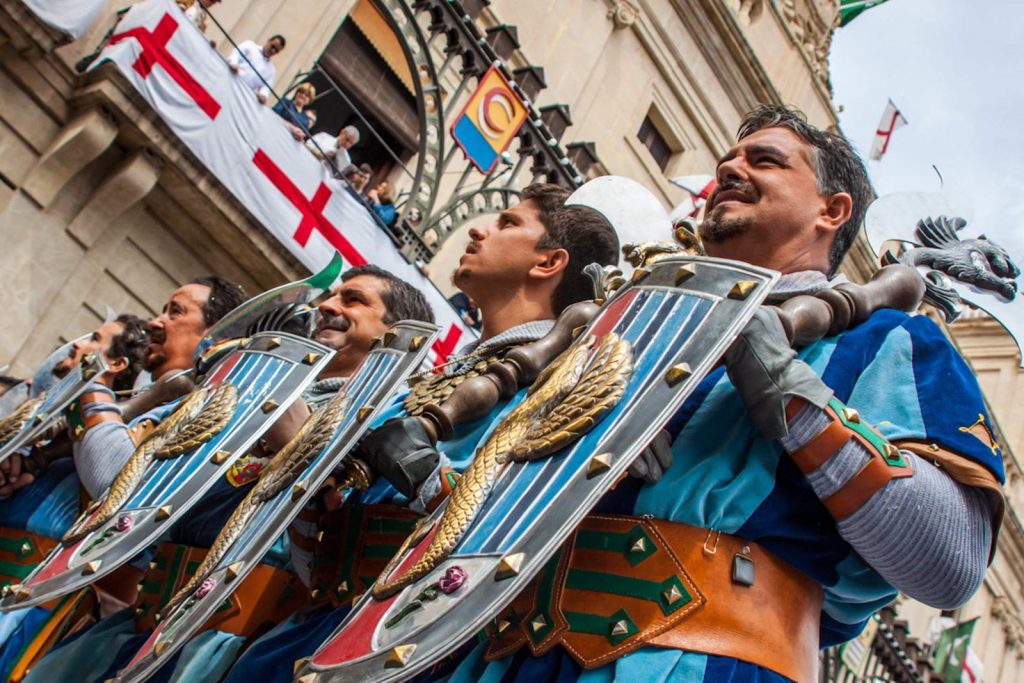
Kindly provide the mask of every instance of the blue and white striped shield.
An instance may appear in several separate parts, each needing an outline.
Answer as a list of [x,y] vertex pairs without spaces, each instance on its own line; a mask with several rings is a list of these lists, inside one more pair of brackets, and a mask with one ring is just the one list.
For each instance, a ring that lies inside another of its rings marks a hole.
[[[537,412],[541,421],[531,421],[517,406],[478,449],[471,469],[484,458],[502,430],[516,434],[515,420],[525,421],[522,438],[505,439],[507,455],[496,460],[492,480],[465,474],[451,497],[410,538],[373,589],[360,600],[347,619],[297,672],[297,681],[387,681],[405,679],[438,661],[480,630],[525,587],[706,376],[767,295],[778,274],[739,262],[676,255],[634,272],[632,284],[616,292],[564,355],[542,374],[521,406],[546,394],[572,409],[546,408]],[[582,358],[577,387],[561,399],[553,386],[564,378],[565,359]],[[483,501],[470,510],[452,510],[472,496],[458,491],[468,485],[484,490]],[[587,411],[586,401],[602,406],[593,419],[576,418]],[[576,429],[581,434],[558,450],[562,433]],[[551,430],[544,423],[567,413],[565,421]],[[606,401],[612,390],[622,395],[621,401]],[[546,442],[535,435],[548,429],[552,436]],[[540,444],[520,458],[532,442]],[[594,395],[581,401],[584,390]],[[451,519],[472,520],[453,525]],[[403,585],[403,576],[415,579]]]
[[[197,389],[160,426],[167,425],[192,404],[192,414],[179,420],[183,441],[171,444],[148,461],[138,481],[121,488],[127,465],[104,496],[81,517],[65,539],[20,585],[9,587],[0,605],[2,612],[34,606],[84,587],[123,565],[154,542],[202,498],[203,494],[245,454],[319,373],[334,352],[324,346],[310,340],[282,333],[260,333],[245,341],[209,370]],[[188,441],[190,426],[200,429],[204,420],[210,423],[215,401],[228,395],[232,407],[208,433],[210,438]],[[125,501],[115,506],[107,504],[120,493]],[[154,439],[155,433],[140,445],[133,458]],[[84,535],[75,532],[97,527]]]

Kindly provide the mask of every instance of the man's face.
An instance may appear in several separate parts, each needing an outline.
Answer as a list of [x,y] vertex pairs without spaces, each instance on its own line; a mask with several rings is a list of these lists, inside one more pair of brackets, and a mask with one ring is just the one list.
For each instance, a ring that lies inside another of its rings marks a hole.
[[319,313],[317,329],[314,335],[314,340],[337,350],[324,376],[348,376],[368,353],[374,339],[387,331],[390,326],[383,321],[388,313],[382,297],[389,289],[388,283],[373,275],[358,275],[341,284],[318,308]]
[[272,38],[265,43],[263,51],[266,57],[270,58],[282,51],[284,47],[281,43],[280,39],[276,38]]
[[85,339],[74,342],[67,356],[54,366],[53,371],[54,375],[60,378],[67,376],[82,360],[84,356],[90,353],[101,353],[105,359],[109,359],[108,353],[112,340],[124,332],[124,326],[116,322],[109,322],[103,324]]
[[526,281],[529,271],[545,257],[544,253],[537,249],[537,244],[547,233],[540,216],[538,205],[532,200],[526,200],[499,214],[498,219],[492,225],[472,227],[469,232],[471,240],[467,246],[452,277],[453,284],[479,300],[486,289],[498,287],[517,287]]
[[207,330],[203,315],[203,308],[209,297],[210,289],[207,285],[189,284],[176,289],[160,314],[149,322],[147,326],[150,338],[144,361],[144,368],[151,372],[155,380],[170,370],[188,369],[192,367],[192,356],[198,344]]
[[339,134],[337,139],[337,143],[339,147],[347,150],[355,144],[355,136],[351,131],[343,129]]
[[[718,186],[708,199],[705,219],[698,230],[708,255],[739,259],[755,264],[779,266],[770,260],[777,254],[822,249],[822,237],[816,227],[827,199],[819,193],[811,155],[813,149],[787,128],[766,128],[744,138],[721,159],[717,170]],[[826,252],[831,240],[824,247]]]

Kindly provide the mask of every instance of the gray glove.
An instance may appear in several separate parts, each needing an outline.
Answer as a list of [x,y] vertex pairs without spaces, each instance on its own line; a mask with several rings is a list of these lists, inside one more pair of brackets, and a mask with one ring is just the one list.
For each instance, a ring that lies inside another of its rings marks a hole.
[[419,418],[415,417],[390,419],[362,439],[356,447],[354,455],[361,459],[392,484],[399,492],[410,498],[414,496],[418,487],[439,467],[440,455],[429,438]]
[[668,469],[672,465],[673,459],[671,448],[671,435],[663,429],[655,437],[649,445],[637,457],[629,468],[628,472],[630,476],[641,479],[648,483],[656,483]]
[[725,354],[724,359],[728,375],[747,408],[751,420],[763,436],[769,439],[779,439],[788,433],[785,415],[786,397],[797,396],[820,408],[825,408],[834,393],[807,364],[796,358],[796,353],[790,346],[778,315],[772,307],[761,306]]

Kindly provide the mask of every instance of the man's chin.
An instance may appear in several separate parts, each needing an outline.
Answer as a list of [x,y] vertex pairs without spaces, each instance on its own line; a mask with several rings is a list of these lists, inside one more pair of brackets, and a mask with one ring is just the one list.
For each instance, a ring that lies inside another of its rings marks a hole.
[[151,373],[156,369],[162,366],[166,361],[166,356],[161,353],[150,353],[145,356],[142,363],[143,369]]
[[714,213],[700,224],[698,231],[702,243],[712,243],[721,242],[746,233],[749,229],[750,223],[749,219],[736,217],[730,218],[726,216],[724,212]]

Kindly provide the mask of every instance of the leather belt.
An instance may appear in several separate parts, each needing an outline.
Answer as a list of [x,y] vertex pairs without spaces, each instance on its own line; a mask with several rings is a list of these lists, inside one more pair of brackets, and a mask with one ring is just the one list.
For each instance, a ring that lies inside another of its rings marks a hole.
[[58,544],[57,540],[21,529],[4,526],[0,526],[0,587],[13,584],[20,584],[37,565],[44,560],[52,548]]
[[656,519],[594,515],[586,518],[563,549],[495,623],[493,639],[487,650],[487,659],[502,658],[526,645],[537,656],[560,644],[583,668],[596,668],[647,645],[729,657],[761,666],[800,683],[814,683],[817,679],[819,624],[824,592],[818,584],[755,543],[706,529]]
[[[210,618],[197,633],[214,628],[218,630],[246,637],[251,636],[263,627],[279,623],[305,603],[305,589],[292,573],[261,563],[251,571],[227,601]],[[155,627],[155,616],[167,603],[191,578],[207,554],[208,550],[166,542],[159,544],[149,568],[139,586],[139,591],[134,603],[137,630],[142,631]]]
[[415,526],[421,516],[405,507],[379,504],[375,505],[345,505],[318,517],[318,532],[311,573],[311,601],[316,606],[328,603],[337,606],[350,604],[371,586]]

